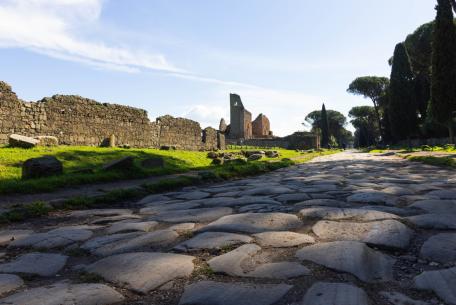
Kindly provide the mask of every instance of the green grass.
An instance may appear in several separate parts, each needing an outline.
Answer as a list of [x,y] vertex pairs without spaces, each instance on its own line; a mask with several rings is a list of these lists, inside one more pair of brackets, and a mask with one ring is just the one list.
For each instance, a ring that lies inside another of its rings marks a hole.
[[[0,147],[0,194],[17,193],[29,193],[48,192],[59,188],[85,184],[89,184],[119,180],[171,174],[198,170],[213,169],[221,166],[211,165],[212,160],[207,157],[207,152],[189,151],[170,151],[154,149],[134,149],[64,146],[50,148],[42,147],[28,149]],[[63,163],[64,175],[35,179],[21,180],[21,168],[24,161],[30,158],[40,157],[46,155],[54,156]],[[135,169],[125,172],[108,172],[101,169],[106,162],[132,155],[135,159]],[[149,169],[141,167],[141,161],[151,157],[162,157],[166,165],[162,168]],[[299,157],[301,153],[291,150],[277,149],[282,157],[290,158]],[[267,157],[262,160],[269,160]]]
[[431,165],[445,167],[450,167],[455,168],[456,166],[456,160],[453,158],[449,157],[445,157],[425,156],[403,156],[407,159],[414,162],[419,162]]
[[[422,151],[437,152],[456,152],[456,148],[455,145],[448,144],[446,145],[440,146],[436,146],[424,145],[417,147],[405,147],[393,146],[389,148],[391,150],[398,150],[400,154],[401,153],[422,152]],[[383,153],[388,151],[388,149],[378,149],[365,148],[361,150],[364,152],[375,153]]]

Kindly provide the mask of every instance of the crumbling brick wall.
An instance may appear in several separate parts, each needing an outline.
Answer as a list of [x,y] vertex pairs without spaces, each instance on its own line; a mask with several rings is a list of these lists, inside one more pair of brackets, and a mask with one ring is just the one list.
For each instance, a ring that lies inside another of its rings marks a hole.
[[252,122],[252,132],[253,138],[265,138],[270,137],[270,122],[268,118],[264,115],[263,114],[259,114],[257,118]]
[[96,146],[103,145],[111,135],[115,135],[117,145],[129,145],[133,147],[145,147],[158,148],[163,145],[175,147],[179,149],[191,150],[216,149],[219,145],[216,129],[206,132],[205,142],[203,142],[203,132],[199,124],[191,120],[166,116],[158,118],[156,122],[150,122],[145,110],[114,104],[101,103],[78,96],[70,95],[55,95],[49,98],[45,98],[38,102],[26,102],[19,100],[8,84],[0,81],[0,144],[6,144],[8,140],[8,135],[14,133],[30,136],[48,135],[55,136],[59,139],[60,144],[73,145],[83,145]]

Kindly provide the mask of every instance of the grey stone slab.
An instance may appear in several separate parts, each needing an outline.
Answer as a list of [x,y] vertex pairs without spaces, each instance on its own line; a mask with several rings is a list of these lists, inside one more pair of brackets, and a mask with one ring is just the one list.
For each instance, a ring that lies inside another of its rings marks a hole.
[[168,228],[169,230],[173,230],[180,234],[192,231],[195,229],[196,225],[195,223],[180,223],[182,224],[177,224],[173,225]]
[[239,232],[254,233],[259,233],[267,231],[285,231],[302,226],[302,222],[295,215],[283,213],[246,213],[244,214],[237,214],[225,216],[209,224],[201,229],[201,231]]
[[187,192],[179,194],[180,195],[175,196],[175,198],[180,199],[190,200],[194,200],[206,198],[210,196],[210,193],[200,191],[196,190],[196,191]]
[[0,274],[0,295],[10,292],[19,288],[23,286],[24,282],[19,276],[11,274]]
[[433,199],[429,200],[423,200],[417,201],[410,205],[409,207],[418,208],[430,212],[428,213],[441,214],[456,214],[456,200],[446,200]]
[[292,287],[291,285],[281,284],[260,284],[238,283],[223,283],[208,281],[201,281],[185,287],[184,293],[179,301],[179,305],[264,305],[273,305],[284,297]]
[[70,213],[69,214],[70,217],[76,217],[80,218],[96,216],[112,216],[121,215],[132,214],[132,210],[128,209],[89,209],[91,210],[86,210],[74,211]]
[[312,200],[308,200],[301,202],[295,204],[295,207],[308,207],[317,206],[336,207],[350,207],[351,205],[346,202],[338,200],[332,199],[310,199]]
[[205,199],[192,201],[192,202],[201,204],[206,207],[226,207],[243,206],[253,204],[279,204],[281,203],[267,196],[243,196],[238,198],[229,197],[225,197],[207,198]]
[[294,193],[290,194],[284,194],[274,197],[274,200],[276,200],[282,203],[293,203],[311,199],[309,195],[306,193]]
[[194,202],[190,201],[191,202],[179,202],[169,203],[158,205],[149,206],[144,208],[140,209],[139,213],[143,215],[152,215],[160,213],[160,212],[176,210],[184,210],[197,208],[201,206],[201,204],[199,203]]
[[170,197],[167,196],[162,194],[151,194],[153,195],[149,195],[143,198],[139,201],[138,200],[137,205],[141,205],[152,204],[158,202],[168,201],[171,200]]
[[366,293],[361,289],[351,284],[341,283],[337,283],[317,282],[311,286],[311,287],[306,293],[300,305],[369,305],[370,301]]
[[289,211],[292,209],[290,208],[291,207],[274,204],[250,204],[252,205],[248,205],[240,207],[238,211],[240,213],[263,213],[278,212]]
[[176,231],[167,229],[165,230],[159,230],[147,233],[142,233],[138,235],[131,238],[124,238],[108,243],[104,243],[100,246],[95,248],[90,249],[91,253],[100,256],[105,256],[133,251],[143,248],[160,248],[166,246],[168,246],[177,239],[179,235]]
[[141,219],[141,216],[132,214],[125,214],[123,215],[109,216],[97,218],[89,222],[92,224],[99,225],[101,225],[108,224],[116,222],[128,220],[132,220]]
[[394,292],[384,291],[379,293],[382,296],[392,305],[430,305],[430,303],[419,300],[416,300],[409,297],[401,293],[397,292]]
[[456,190],[435,190],[430,192],[426,194],[428,195],[442,199],[452,199],[452,200],[456,199]]
[[405,188],[405,187],[396,186],[393,186],[380,190],[384,193],[392,195],[401,196],[407,195],[411,195],[415,194],[415,191],[409,187]]
[[400,217],[396,215],[389,213],[372,210],[364,209],[343,208],[325,207],[314,207],[300,210],[300,215],[304,218],[312,219],[335,220],[342,220],[365,221],[372,221],[390,219],[399,219]]
[[24,238],[18,239],[10,243],[9,247],[22,247],[45,248],[50,248],[61,247],[69,245],[77,242],[81,242],[87,240],[93,235],[92,231],[84,229],[72,228],[68,228],[62,227],[43,233],[37,233],[31,234]]
[[346,198],[347,202],[354,203],[376,204],[380,204],[395,205],[395,196],[388,194],[383,193],[380,191],[365,191],[357,193],[356,193]]
[[266,232],[255,234],[253,236],[258,244],[263,247],[278,247],[276,248],[285,247],[293,247],[298,246],[304,244],[310,244],[315,242],[315,240],[312,236],[305,234],[298,233],[287,231],[279,231],[277,232]]
[[393,272],[392,268],[395,262],[393,258],[367,247],[364,243],[353,241],[336,241],[308,246],[303,248],[296,253],[296,256],[303,261],[311,261],[329,268],[353,274],[361,280],[367,282],[384,282],[393,280]]
[[121,233],[109,235],[99,236],[89,240],[82,244],[81,247],[82,248],[86,250],[93,251],[106,245],[120,241],[126,239],[132,239],[141,235],[143,233],[137,232],[132,232],[130,233]]
[[58,283],[48,286],[29,289],[0,300],[0,305],[107,305],[117,303],[123,301],[124,297],[114,289],[106,285],[100,284],[79,284]]
[[23,255],[19,257],[13,261],[6,263],[0,264],[0,272],[5,273],[17,273],[34,274],[42,276],[50,276],[54,275],[62,269],[65,265],[68,257],[60,254],[46,253],[29,253]]
[[263,195],[270,195],[283,194],[296,192],[294,190],[287,187],[281,186],[262,186],[243,191],[238,195],[242,196]]
[[320,238],[329,241],[340,241],[344,240],[359,241],[378,246],[404,249],[408,247],[410,240],[413,235],[413,231],[403,224],[395,220],[384,220],[365,223],[347,222],[320,221],[315,224],[312,229],[315,234]]
[[287,279],[311,275],[311,271],[306,267],[296,262],[276,262],[274,263],[268,263],[262,264],[257,267],[252,271],[247,273],[245,276],[250,277],[260,278],[281,279]]
[[409,209],[388,206],[376,205],[367,205],[369,206],[363,206],[358,208],[361,209],[371,210],[388,213],[400,216],[407,216],[412,215],[417,213],[416,211]]
[[120,222],[112,224],[106,231],[109,234],[121,233],[125,232],[136,231],[148,232],[153,230],[154,228],[158,226],[158,222],[152,221],[148,221],[144,222]]
[[242,267],[242,263],[246,260],[250,259],[262,249],[258,245],[248,244],[239,247],[234,250],[222,255],[213,258],[208,261],[208,263],[212,270],[217,273],[222,273],[234,276],[246,276],[246,271]]
[[452,268],[432,271],[426,271],[422,273],[414,278],[414,282],[415,288],[423,290],[430,290],[437,294],[438,296],[446,302],[451,305],[456,305],[456,267]]
[[129,253],[110,256],[100,260],[90,265],[86,269],[87,271],[101,276],[106,280],[120,286],[127,286],[125,287],[142,293],[146,293],[172,280],[189,276],[193,271],[194,267],[193,263],[194,257],[185,255],[166,253],[136,252],[138,253]]
[[210,222],[232,213],[233,209],[226,207],[216,207],[212,208],[204,208],[183,210],[171,211],[165,211],[156,215],[151,216],[151,220],[173,223],[190,222]]
[[428,239],[423,245],[420,251],[420,256],[432,262],[447,263],[456,262],[456,233],[442,233],[433,236]]
[[0,246],[2,246],[7,245],[13,241],[19,240],[24,238],[28,236],[34,232],[31,230],[3,230],[1,231],[0,232]]
[[421,228],[428,229],[436,229],[441,230],[452,229],[456,229],[456,214],[425,214],[421,215],[418,215],[405,218],[409,221]]
[[188,240],[181,243],[175,247],[176,250],[183,251],[192,251],[206,249],[218,249],[229,246],[240,244],[249,243],[254,240],[250,236],[238,234],[221,232],[204,232]]

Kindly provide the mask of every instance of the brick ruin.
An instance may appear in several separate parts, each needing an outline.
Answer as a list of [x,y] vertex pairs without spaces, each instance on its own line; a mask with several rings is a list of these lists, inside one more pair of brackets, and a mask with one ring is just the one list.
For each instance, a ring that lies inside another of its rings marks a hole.
[[37,102],[26,102],[19,99],[8,84],[0,81],[0,144],[8,144],[8,136],[13,133],[33,137],[45,135],[58,137],[60,144],[98,146],[106,144],[111,136],[115,135],[117,146],[127,145],[142,148],[159,148],[165,146],[186,150],[212,150],[225,148],[225,136],[217,130],[210,127],[201,130],[200,123],[184,118],[175,118],[168,115],[157,118],[155,122],[150,121],[145,110],[121,105],[102,103],[75,95],[56,95],[45,98]]
[[226,135],[226,144],[239,145],[244,145],[262,147],[279,147],[289,149],[305,149],[318,148],[319,144],[318,137],[312,133],[306,132],[296,132],[291,135],[284,137],[275,137],[270,129],[270,122],[266,115],[261,113],[252,123],[252,114],[245,108],[239,95],[235,94],[230,94],[230,123],[227,127],[223,117],[220,122],[220,130]]
[[264,138],[268,138],[272,137],[272,133],[270,130],[270,124],[269,120],[265,115],[261,114],[252,122],[252,113],[246,110],[239,95],[235,94],[230,94],[230,124],[226,136],[231,139],[245,139]]

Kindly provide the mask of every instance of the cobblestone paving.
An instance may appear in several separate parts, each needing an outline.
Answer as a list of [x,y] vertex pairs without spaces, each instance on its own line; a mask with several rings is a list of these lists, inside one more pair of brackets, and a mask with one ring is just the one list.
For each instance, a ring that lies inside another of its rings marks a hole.
[[177,192],[148,196],[135,204],[104,209],[55,213],[48,218],[5,227],[0,230],[0,304],[33,305],[99,305],[108,304],[219,305],[421,305],[456,304],[456,175],[453,171],[403,160],[396,157],[347,152],[316,159],[312,162],[261,176],[214,185],[188,188]]

